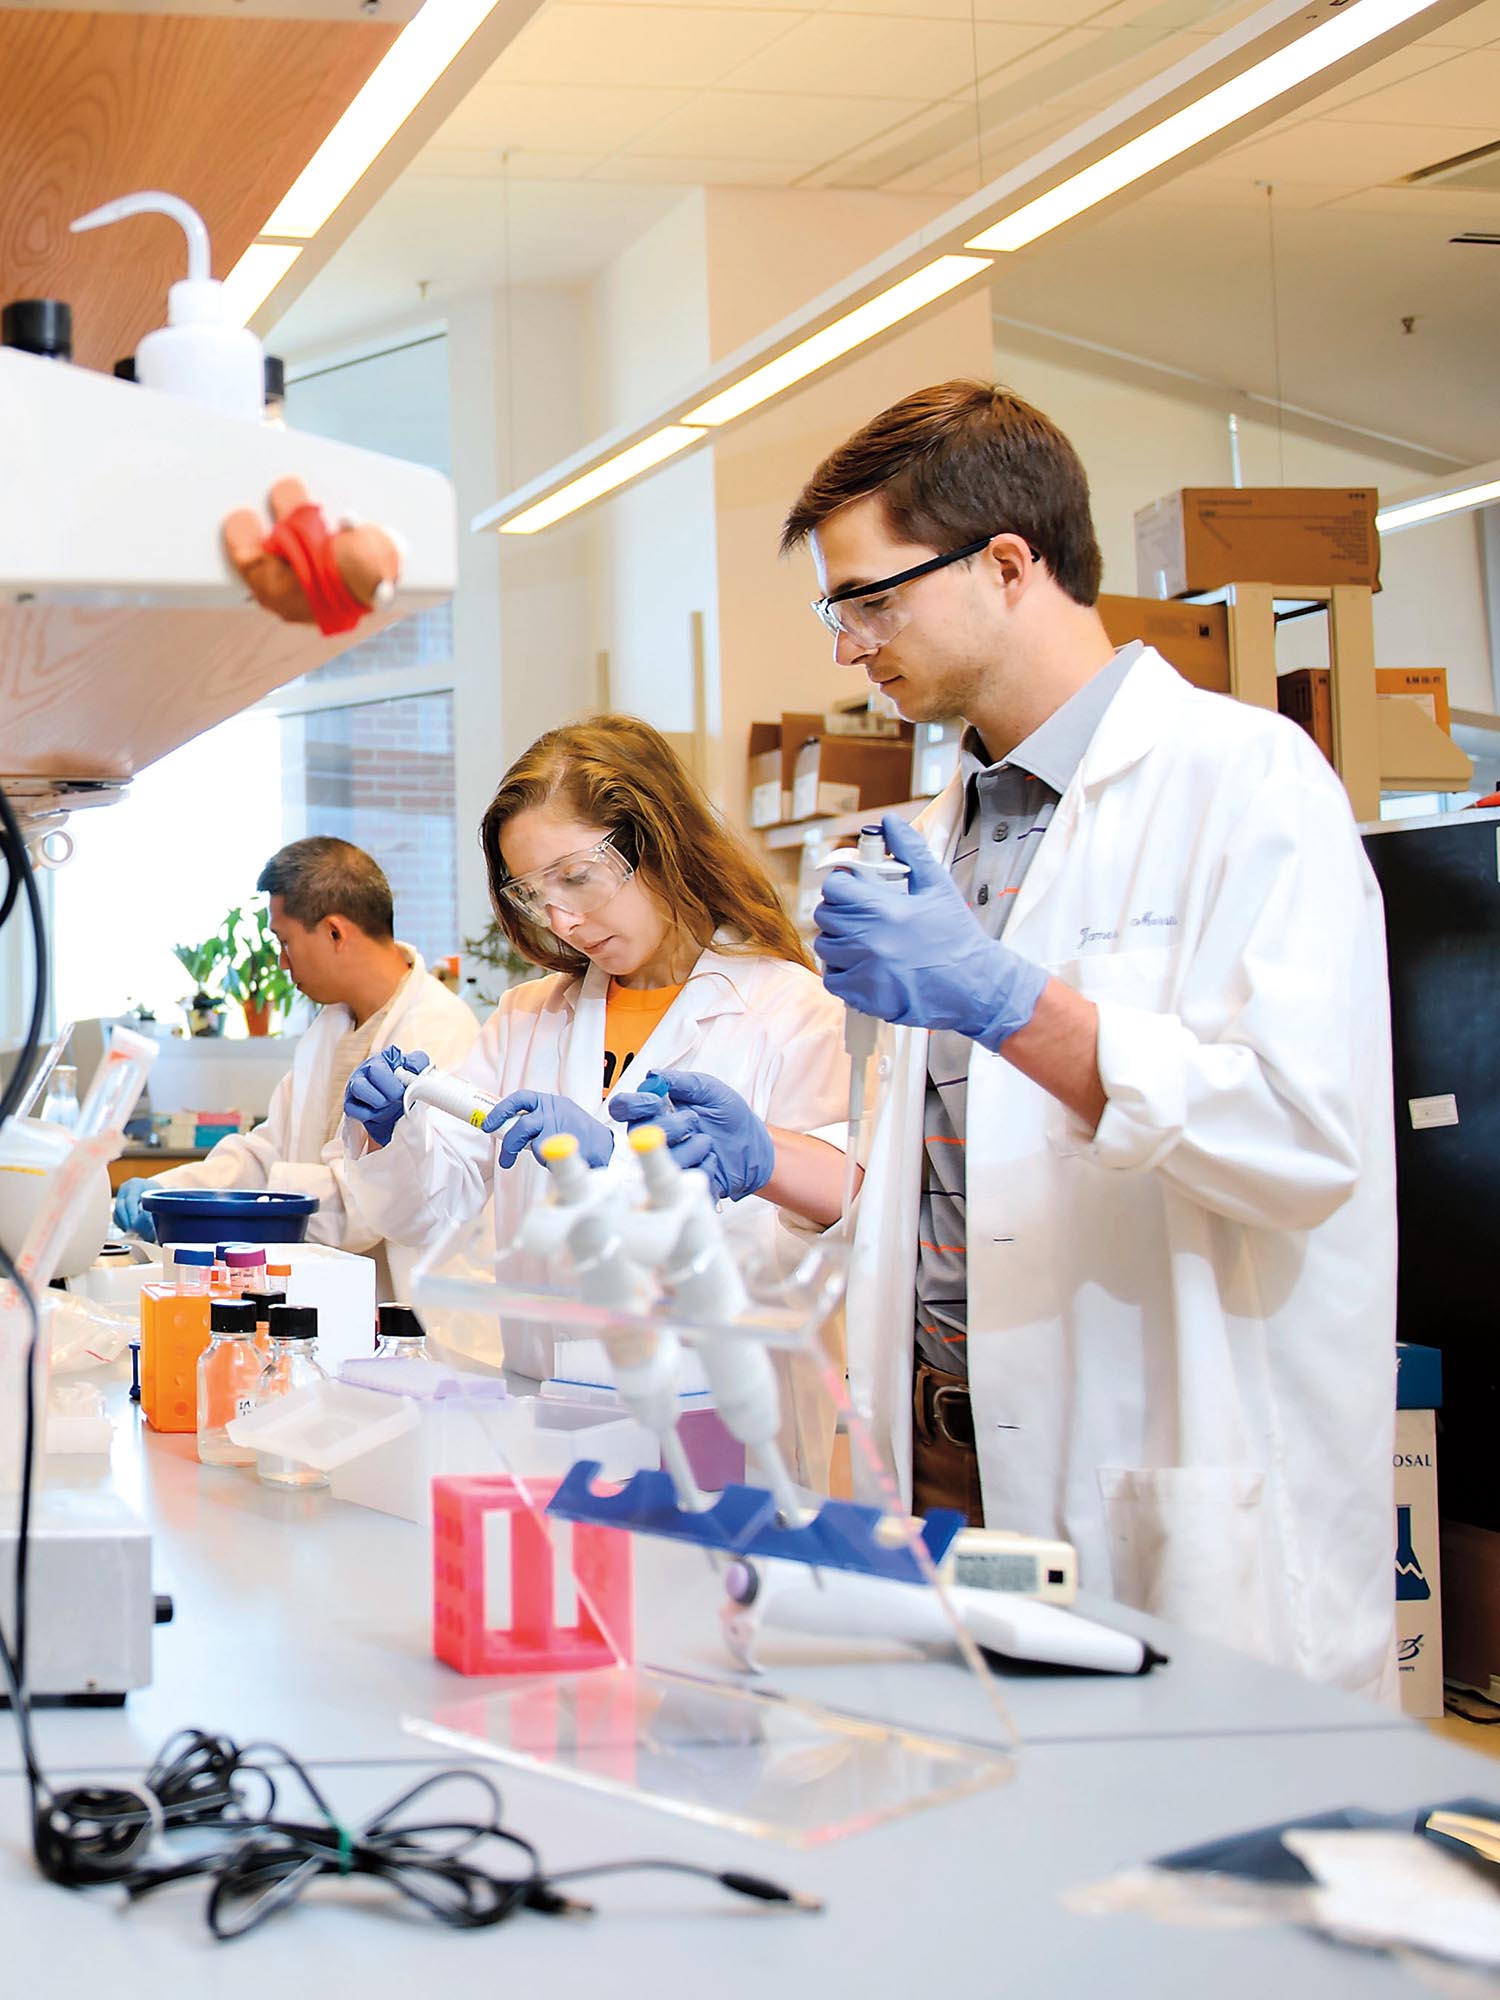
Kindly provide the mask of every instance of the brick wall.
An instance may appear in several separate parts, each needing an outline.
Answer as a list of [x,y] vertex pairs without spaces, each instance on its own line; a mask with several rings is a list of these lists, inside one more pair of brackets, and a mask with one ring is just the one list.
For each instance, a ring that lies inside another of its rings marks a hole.
[[452,696],[445,691],[283,718],[283,790],[289,839],[304,834],[331,834],[353,842],[373,855],[388,875],[394,896],[396,932],[431,961],[458,950],[455,849]]

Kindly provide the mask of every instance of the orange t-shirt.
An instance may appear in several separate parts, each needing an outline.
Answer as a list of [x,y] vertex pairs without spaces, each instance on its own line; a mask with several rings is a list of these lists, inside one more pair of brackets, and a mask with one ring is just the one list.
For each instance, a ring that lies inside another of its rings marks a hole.
[[618,1078],[638,1053],[682,990],[681,984],[654,989],[629,989],[612,980],[606,996],[604,1075],[603,1090],[606,1097]]

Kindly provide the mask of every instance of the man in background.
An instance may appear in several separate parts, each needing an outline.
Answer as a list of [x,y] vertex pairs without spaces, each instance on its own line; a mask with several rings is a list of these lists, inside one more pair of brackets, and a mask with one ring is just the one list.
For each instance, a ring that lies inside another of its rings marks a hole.
[[225,1136],[203,1160],[122,1184],[115,1201],[115,1226],[149,1237],[155,1233],[141,1197],[153,1189],[265,1189],[314,1195],[320,1203],[308,1229],[308,1240],[379,1258],[381,1297],[393,1295],[383,1241],[349,1190],[339,1132],[345,1088],[355,1067],[387,1045],[424,1050],[439,1069],[461,1062],[477,1036],[477,1022],[467,1006],[429,974],[419,953],[394,937],[392,892],[380,865],[362,849],[334,837],[314,836],[283,846],[262,869],[256,887],[269,896],[271,926],[282,946],[282,962],[304,995],[322,1010],[299,1042],[290,1072],[277,1085],[266,1119],[250,1133]]

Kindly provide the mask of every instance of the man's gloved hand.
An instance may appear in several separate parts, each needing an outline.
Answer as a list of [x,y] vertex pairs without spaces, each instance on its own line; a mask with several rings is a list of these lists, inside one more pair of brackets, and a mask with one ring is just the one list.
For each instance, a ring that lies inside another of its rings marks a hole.
[[999,941],[986,935],[946,870],[929,852],[924,839],[897,815],[885,815],[882,824],[888,850],[911,870],[907,890],[839,868],[829,869],[815,917],[815,947],[829,991],[859,1011],[899,1024],[960,1032],[993,1052],[1030,1021],[1049,974]]
[[136,1234],[146,1241],[155,1241],[155,1229],[151,1217],[142,1204],[142,1195],[152,1187],[151,1177],[135,1177],[122,1183],[116,1193],[113,1208],[113,1222],[115,1227],[123,1232]]
[[417,1074],[430,1066],[428,1056],[419,1050],[405,1054],[393,1045],[359,1065],[351,1075],[345,1093],[343,1107],[346,1116],[364,1126],[372,1141],[382,1147],[389,1143],[396,1125],[403,1115],[406,1084],[394,1074],[398,1067]]
[[659,1097],[647,1091],[618,1093],[609,1103],[610,1114],[630,1127],[653,1123],[664,1130],[674,1161],[684,1169],[703,1166],[719,1199],[739,1200],[762,1189],[775,1171],[775,1145],[765,1124],[738,1093],[714,1076],[670,1068],[658,1073],[669,1086],[671,1109]]
[[488,1112],[481,1129],[491,1135],[511,1119],[515,1120],[501,1140],[497,1164],[504,1170],[512,1167],[528,1147],[540,1161],[540,1142],[558,1133],[569,1133],[577,1139],[581,1156],[592,1169],[605,1166],[613,1155],[614,1135],[608,1126],[590,1115],[571,1099],[559,1094],[520,1090],[505,1097]]

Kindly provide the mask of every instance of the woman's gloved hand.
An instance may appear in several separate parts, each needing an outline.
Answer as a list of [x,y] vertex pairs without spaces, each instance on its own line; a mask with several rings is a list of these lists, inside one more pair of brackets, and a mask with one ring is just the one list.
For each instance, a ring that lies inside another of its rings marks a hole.
[[882,824],[888,850],[910,870],[909,891],[838,868],[830,869],[814,917],[817,933],[814,944],[829,992],[860,1011],[897,1024],[959,1032],[993,1052],[1030,1021],[1049,974],[983,930],[946,869],[931,854],[924,839],[898,815],[885,815]]
[[739,1094],[714,1076],[671,1068],[656,1073],[669,1085],[669,1107],[651,1091],[621,1092],[609,1101],[610,1114],[628,1126],[655,1124],[664,1130],[674,1161],[683,1169],[703,1167],[719,1199],[739,1200],[764,1188],[776,1166],[775,1146],[768,1128]]
[[150,1214],[143,1208],[142,1197],[153,1185],[151,1177],[135,1177],[122,1183],[116,1193],[113,1208],[113,1222],[115,1227],[127,1233],[132,1233],[149,1242],[155,1240],[155,1228]]
[[568,1133],[578,1139],[580,1154],[591,1169],[606,1166],[613,1154],[614,1135],[607,1125],[587,1113],[571,1099],[559,1094],[522,1090],[508,1095],[489,1111],[480,1129],[490,1135],[513,1120],[501,1140],[497,1164],[503,1169],[510,1169],[528,1147],[540,1161],[540,1145],[544,1140],[559,1133]]
[[389,1143],[396,1125],[403,1115],[406,1084],[394,1074],[399,1067],[416,1074],[430,1066],[428,1057],[421,1051],[405,1053],[393,1045],[361,1064],[352,1073],[345,1091],[343,1110],[347,1117],[363,1125],[373,1143],[382,1147]]

